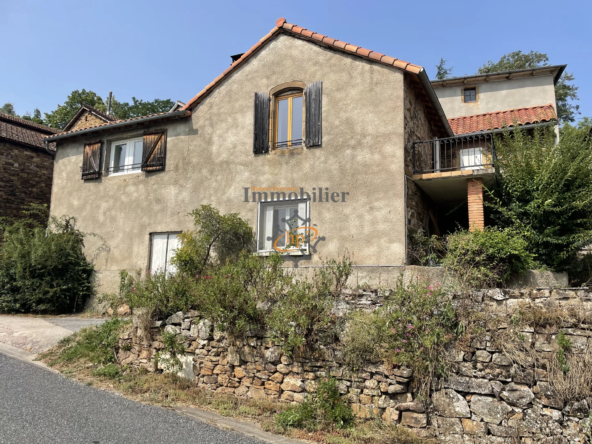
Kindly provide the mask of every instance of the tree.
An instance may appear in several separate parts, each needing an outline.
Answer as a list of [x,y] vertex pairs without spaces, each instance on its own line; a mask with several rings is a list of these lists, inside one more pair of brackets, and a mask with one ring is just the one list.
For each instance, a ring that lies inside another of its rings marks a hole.
[[436,66],[437,70],[436,77],[438,80],[442,80],[447,78],[450,77],[453,69],[453,67],[448,68],[446,67],[446,63],[447,61],[445,59],[441,58],[440,63]]
[[169,99],[161,100],[163,99],[155,99],[152,101],[146,101],[132,97],[132,102],[131,106],[128,102],[120,102],[114,101],[112,105],[112,114],[120,119],[126,119],[170,111],[175,102]]
[[529,245],[529,251],[536,255],[536,260],[556,271],[567,271],[576,261],[578,253],[582,248],[592,243],[592,143],[586,129],[582,130],[569,125],[564,125],[559,143],[552,128],[538,128],[531,134],[519,128],[503,134],[496,142],[496,167],[500,173],[498,185],[494,192],[489,194],[494,198],[487,204],[494,209],[493,216],[501,227],[509,227],[524,237]]
[[61,129],[69,122],[82,105],[87,105],[97,109],[102,112],[106,112],[106,107],[102,98],[93,92],[82,89],[81,91],[77,90],[73,91],[68,97],[66,101],[63,105],[58,105],[56,109],[49,113],[45,113],[45,121],[48,126]]
[[[489,61],[479,68],[478,73],[485,74],[505,71],[536,68],[549,65],[549,60],[547,54],[534,51],[527,53],[520,51],[515,51],[502,56],[498,62]],[[578,87],[572,84],[575,79],[573,75],[565,71],[555,86],[555,93],[557,105],[557,112],[560,123],[574,122],[577,114],[579,114],[579,106],[571,102],[579,100],[577,92]]]
[[14,107],[12,103],[8,102],[7,101],[0,109],[0,113],[8,114],[13,116],[17,116],[15,110],[14,112]]
[[30,121],[34,123],[41,124],[45,124],[45,122],[41,116],[41,111],[37,108],[36,107],[31,117],[31,114],[27,112],[26,114],[22,116],[22,119]]

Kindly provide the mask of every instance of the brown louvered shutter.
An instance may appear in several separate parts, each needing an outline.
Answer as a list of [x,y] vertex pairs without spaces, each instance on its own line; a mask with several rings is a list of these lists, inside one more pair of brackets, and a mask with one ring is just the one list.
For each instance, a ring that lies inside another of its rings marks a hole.
[[147,172],[164,170],[166,161],[166,145],[167,133],[166,129],[162,129],[158,130],[146,131],[143,136],[143,153],[141,169]]
[[100,165],[101,150],[102,142],[100,141],[95,141],[84,145],[83,161],[81,169],[82,173],[82,179],[85,180],[95,179],[99,178],[101,174]]
[[270,102],[270,97],[268,93],[260,92],[255,93],[254,108],[254,149],[253,147],[254,154],[263,154],[269,152],[269,124]]
[[320,146],[322,143],[322,81],[317,81],[307,86],[305,90],[305,134],[306,146],[309,147]]

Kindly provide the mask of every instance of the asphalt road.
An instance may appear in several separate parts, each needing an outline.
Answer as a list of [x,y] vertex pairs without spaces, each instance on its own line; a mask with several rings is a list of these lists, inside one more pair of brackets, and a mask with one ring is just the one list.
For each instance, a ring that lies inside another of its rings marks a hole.
[[254,444],[262,442],[197,421],[185,417],[170,411],[134,402],[112,393],[86,386],[39,367],[0,354],[0,444],[152,444],[176,444],[211,443]]

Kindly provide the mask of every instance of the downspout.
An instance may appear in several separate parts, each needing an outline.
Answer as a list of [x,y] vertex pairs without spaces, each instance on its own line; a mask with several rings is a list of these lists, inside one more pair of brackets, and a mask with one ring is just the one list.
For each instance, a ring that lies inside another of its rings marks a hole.
[[46,140],[44,141],[45,145],[45,150],[51,155],[55,158],[55,152],[51,151],[49,148],[49,142]]

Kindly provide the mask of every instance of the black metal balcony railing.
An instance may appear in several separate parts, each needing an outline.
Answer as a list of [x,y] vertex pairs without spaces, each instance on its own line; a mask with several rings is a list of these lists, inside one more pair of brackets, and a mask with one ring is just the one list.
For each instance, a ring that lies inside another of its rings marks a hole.
[[135,163],[137,164],[120,165],[112,166],[107,168],[107,173],[110,174],[125,173],[133,171],[141,172],[142,163]]
[[414,174],[432,173],[452,171],[474,170],[492,167],[495,160],[494,138],[492,133],[484,133],[471,135],[421,141],[413,143],[413,162]]

